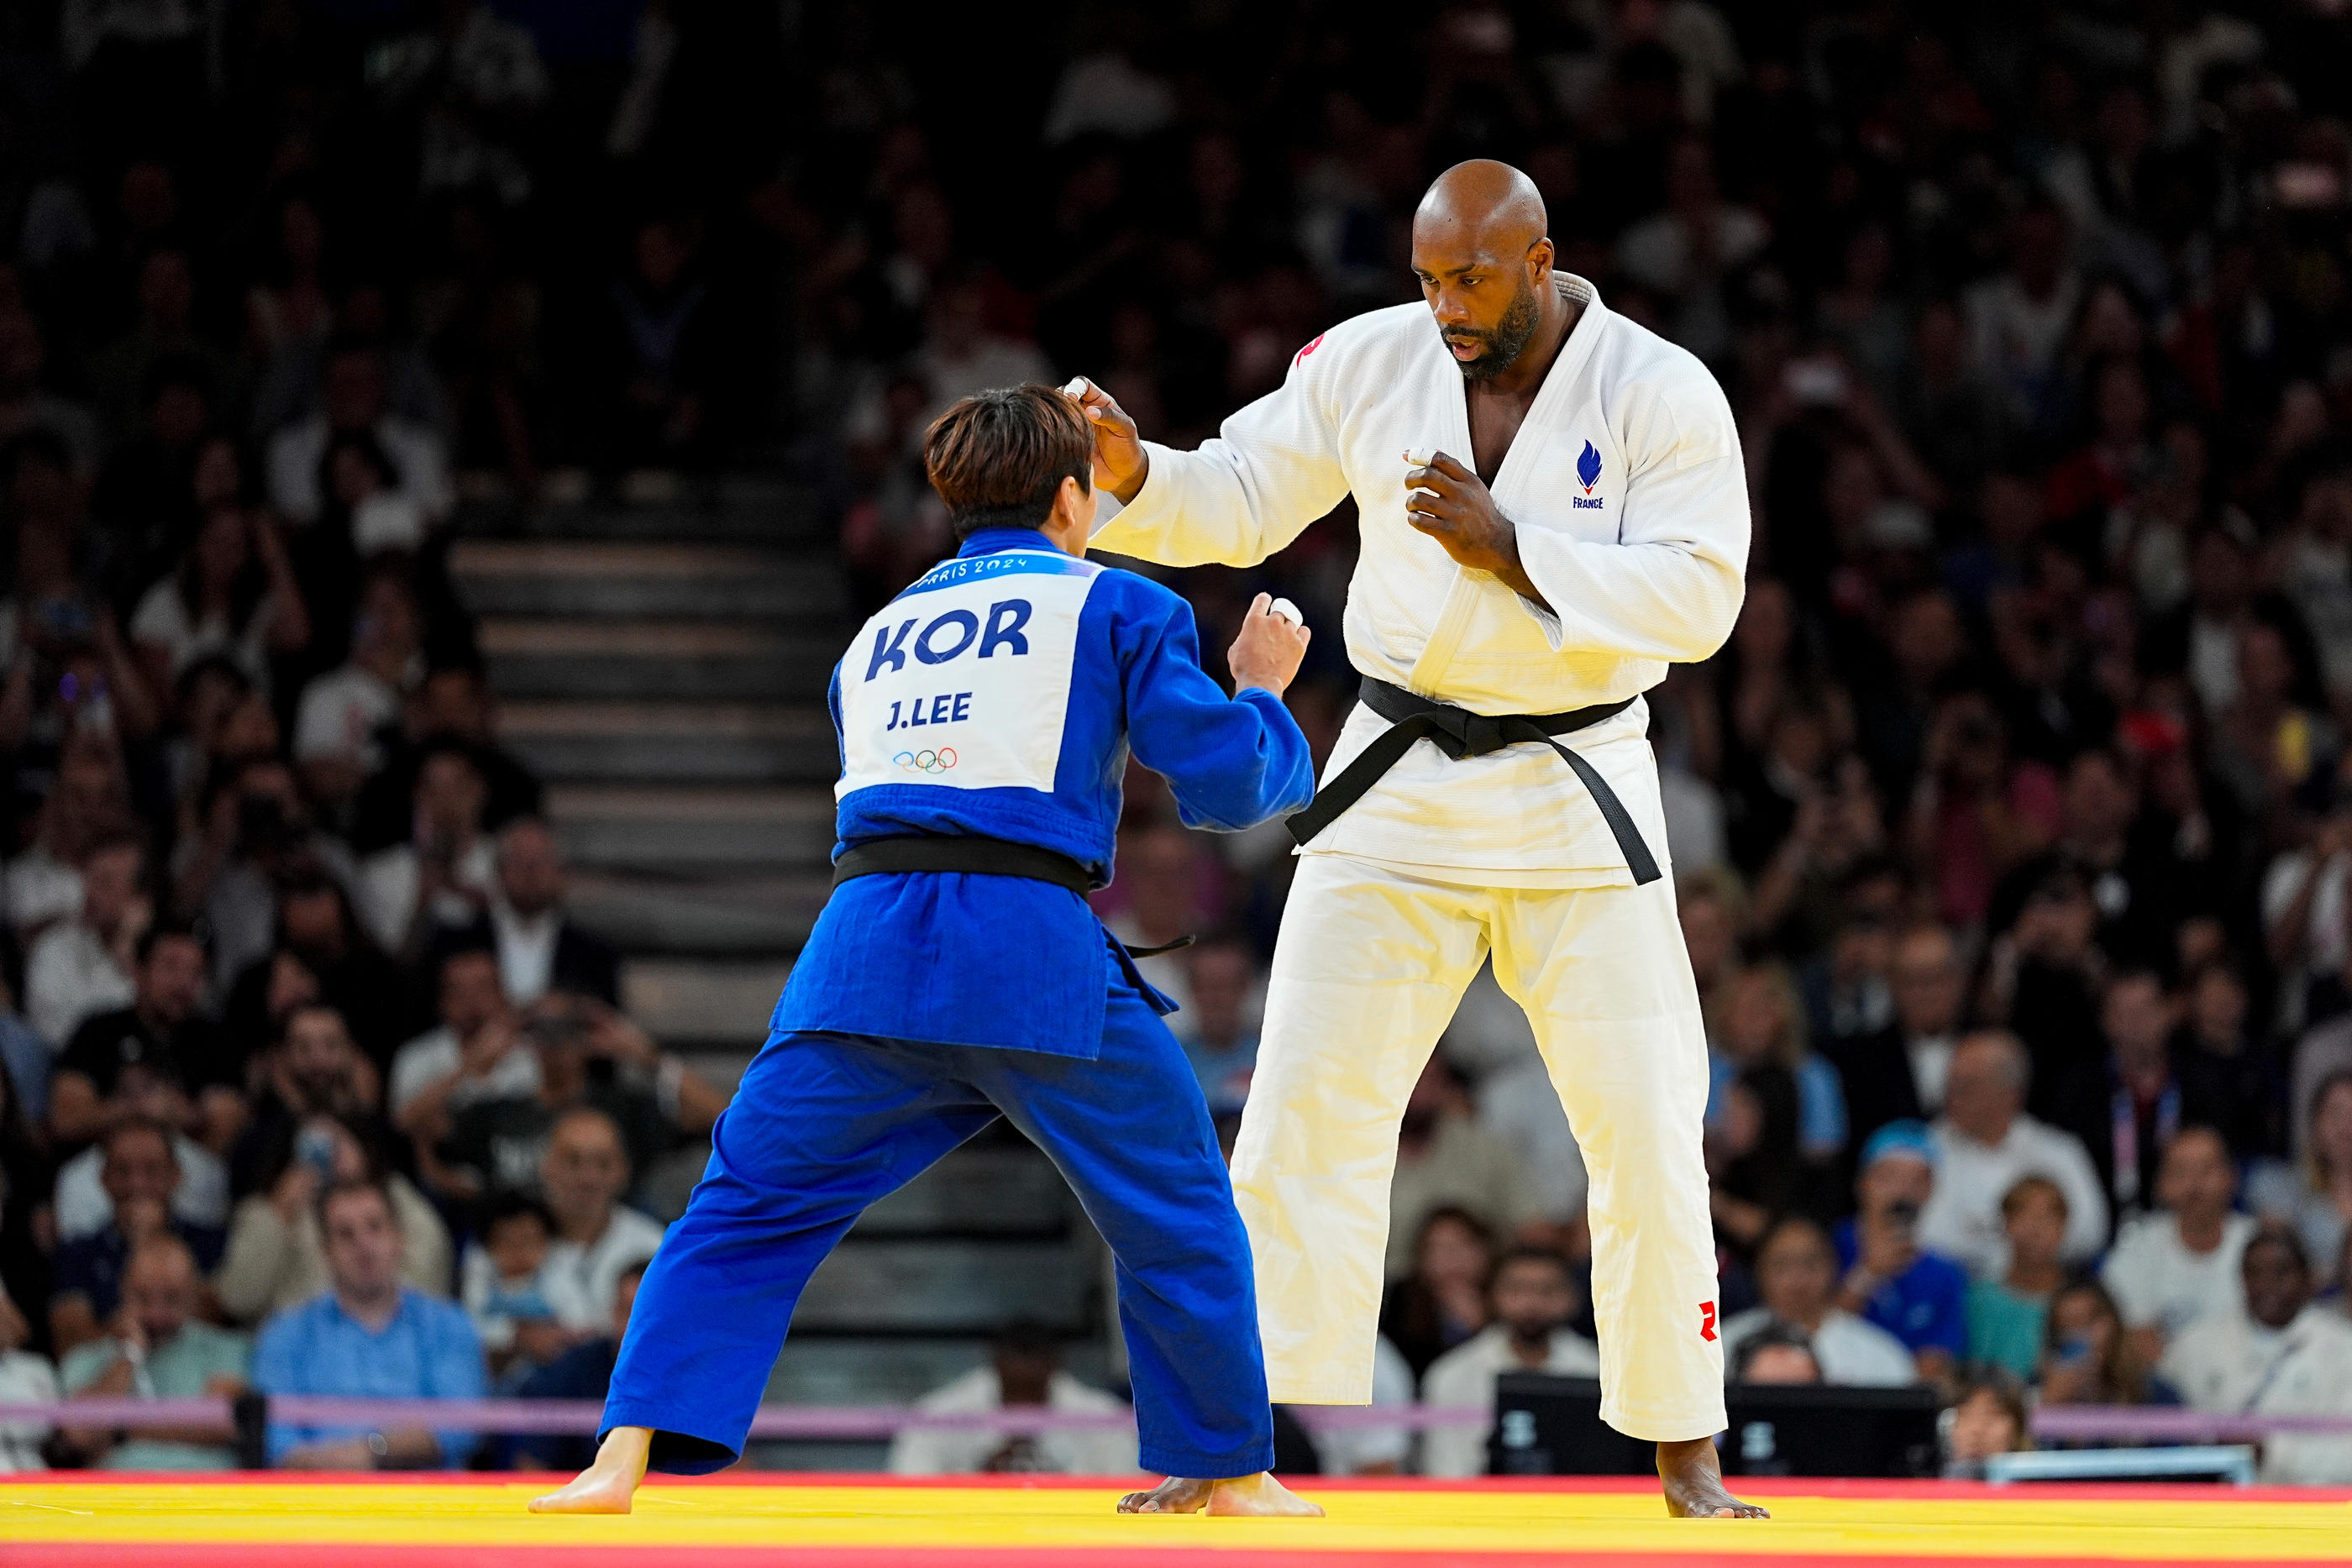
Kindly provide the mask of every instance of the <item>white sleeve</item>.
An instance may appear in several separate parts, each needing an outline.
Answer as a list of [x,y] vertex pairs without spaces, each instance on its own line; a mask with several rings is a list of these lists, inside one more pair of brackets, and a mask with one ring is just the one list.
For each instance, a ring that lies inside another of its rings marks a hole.
[[2124,1323],[2128,1328],[2147,1327],[2157,1320],[2158,1314],[2143,1258],[2138,1231],[2127,1229],[2118,1239],[2099,1270],[2099,1277],[2115,1300]]
[[1312,343],[1295,358],[1283,384],[1225,419],[1220,434],[1189,453],[1146,442],[1150,472],[1134,499],[1097,526],[1092,546],[1175,567],[1202,564],[1255,565],[1286,547],[1345,497],[1349,488],[1339,458],[1337,425],[1327,399],[1338,356],[1329,347],[1318,357]]
[[1624,430],[1628,472],[1616,542],[1585,540],[1546,530],[1524,529],[1517,539],[1523,570],[1550,606],[1550,612],[1522,599],[1556,652],[1600,652],[1672,662],[1696,662],[1713,655],[1727,638],[1741,608],[1750,531],[1747,483],[1735,422],[1720,387],[1695,364],[1690,374],[1634,400]]

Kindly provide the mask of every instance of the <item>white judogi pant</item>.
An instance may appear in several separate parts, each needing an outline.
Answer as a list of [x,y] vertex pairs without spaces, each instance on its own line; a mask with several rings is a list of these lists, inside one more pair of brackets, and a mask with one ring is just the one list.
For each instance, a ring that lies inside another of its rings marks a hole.
[[1277,1403],[1366,1405],[1370,1397],[1399,1121],[1412,1087],[1489,950],[1499,984],[1526,1010],[1590,1172],[1592,1284],[1606,1422],[1633,1437],[1669,1442],[1714,1435],[1727,1427],[1708,1183],[1700,1143],[1709,1073],[1702,1018],[1668,878],[1643,886],[1523,889],[1469,885],[1346,854],[1302,856],[1281,925],[1256,1067],[1231,1168],[1238,1204],[1251,1239],[1271,1396]]

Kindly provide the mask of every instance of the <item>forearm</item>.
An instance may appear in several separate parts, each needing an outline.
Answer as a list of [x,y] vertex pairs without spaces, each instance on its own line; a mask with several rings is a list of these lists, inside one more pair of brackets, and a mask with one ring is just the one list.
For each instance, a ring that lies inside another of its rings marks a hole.
[[1741,566],[1719,551],[1694,543],[1616,544],[1576,539],[1542,530],[1520,529],[1515,545],[1522,573],[1537,591],[1518,591],[1553,616],[1559,652],[1601,652],[1675,663],[1696,663],[1713,655],[1728,637],[1745,599]]

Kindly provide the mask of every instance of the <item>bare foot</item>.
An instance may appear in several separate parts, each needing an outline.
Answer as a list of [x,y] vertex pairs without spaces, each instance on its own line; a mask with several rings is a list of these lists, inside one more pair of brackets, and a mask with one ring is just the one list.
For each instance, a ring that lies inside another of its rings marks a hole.
[[1676,1518],[1768,1518],[1769,1513],[1763,1507],[1738,1500],[1724,1486],[1716,1448],[1710,1437],[1681,1442],[1660,1442],[1657,1446],[1657,1468],[1669,1516]]
[[1217,1481],[1213,1488],[1206,1512],[1213,1517],[1323,1517],[1326,1510],[1312,1501],[1297,1497],[1269,1473],[1262,1472],[1255,1476]]
[[1324,1509],[1292,1493],[1268,1472],[1247,1477],[1210,1480],[1171,1477],[1152,1490],[1127,1494],[1118,1506],[1121,1513],[1192,1513],[1203,1511],[1213,1517],[1323,1517]]
[[646,1469],[651,1434],[648,1428],[622,1427],[608,1433],[590,1468],[559,1490],[534,1499],[527,1505],[532,1513],[564,1514],[630,1514],[634,1493]]
[[1118,1511],[1128,1514],[1156,1513],[1187,1514],[1202,1511],[1208,1504],[1216,1483],[1212,1480],[1170,1477],[1151,1490],[1126,1494],[1118,1505]]

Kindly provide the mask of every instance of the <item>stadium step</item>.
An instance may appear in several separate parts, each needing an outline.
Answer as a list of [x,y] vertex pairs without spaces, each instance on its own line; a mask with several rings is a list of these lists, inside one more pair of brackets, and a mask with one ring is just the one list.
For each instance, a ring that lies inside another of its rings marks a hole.
[[507,698],[765,702],[785,693],[821,706],[830,672],[851,627],[845,618],[796,617],[788,624],[632,618],[488,616],[480,621],[478,638],[493,688]]
[[668,780],[699,784],[737,784],[784,779],[829,787],[836,774],[836,750],[829,721],[822,706],[750,702],[524,700],[504,705],[500,729],[509,746],[546,779],[614,782]]
[[787,554],[750,546],[719,544],[499,539],[462,541],[451,550],[450,570],[473,609],[485,615],[646,617],[779,617],[833,614],[843,602],[845,591],[838,568],[825,556],[810,553]]

